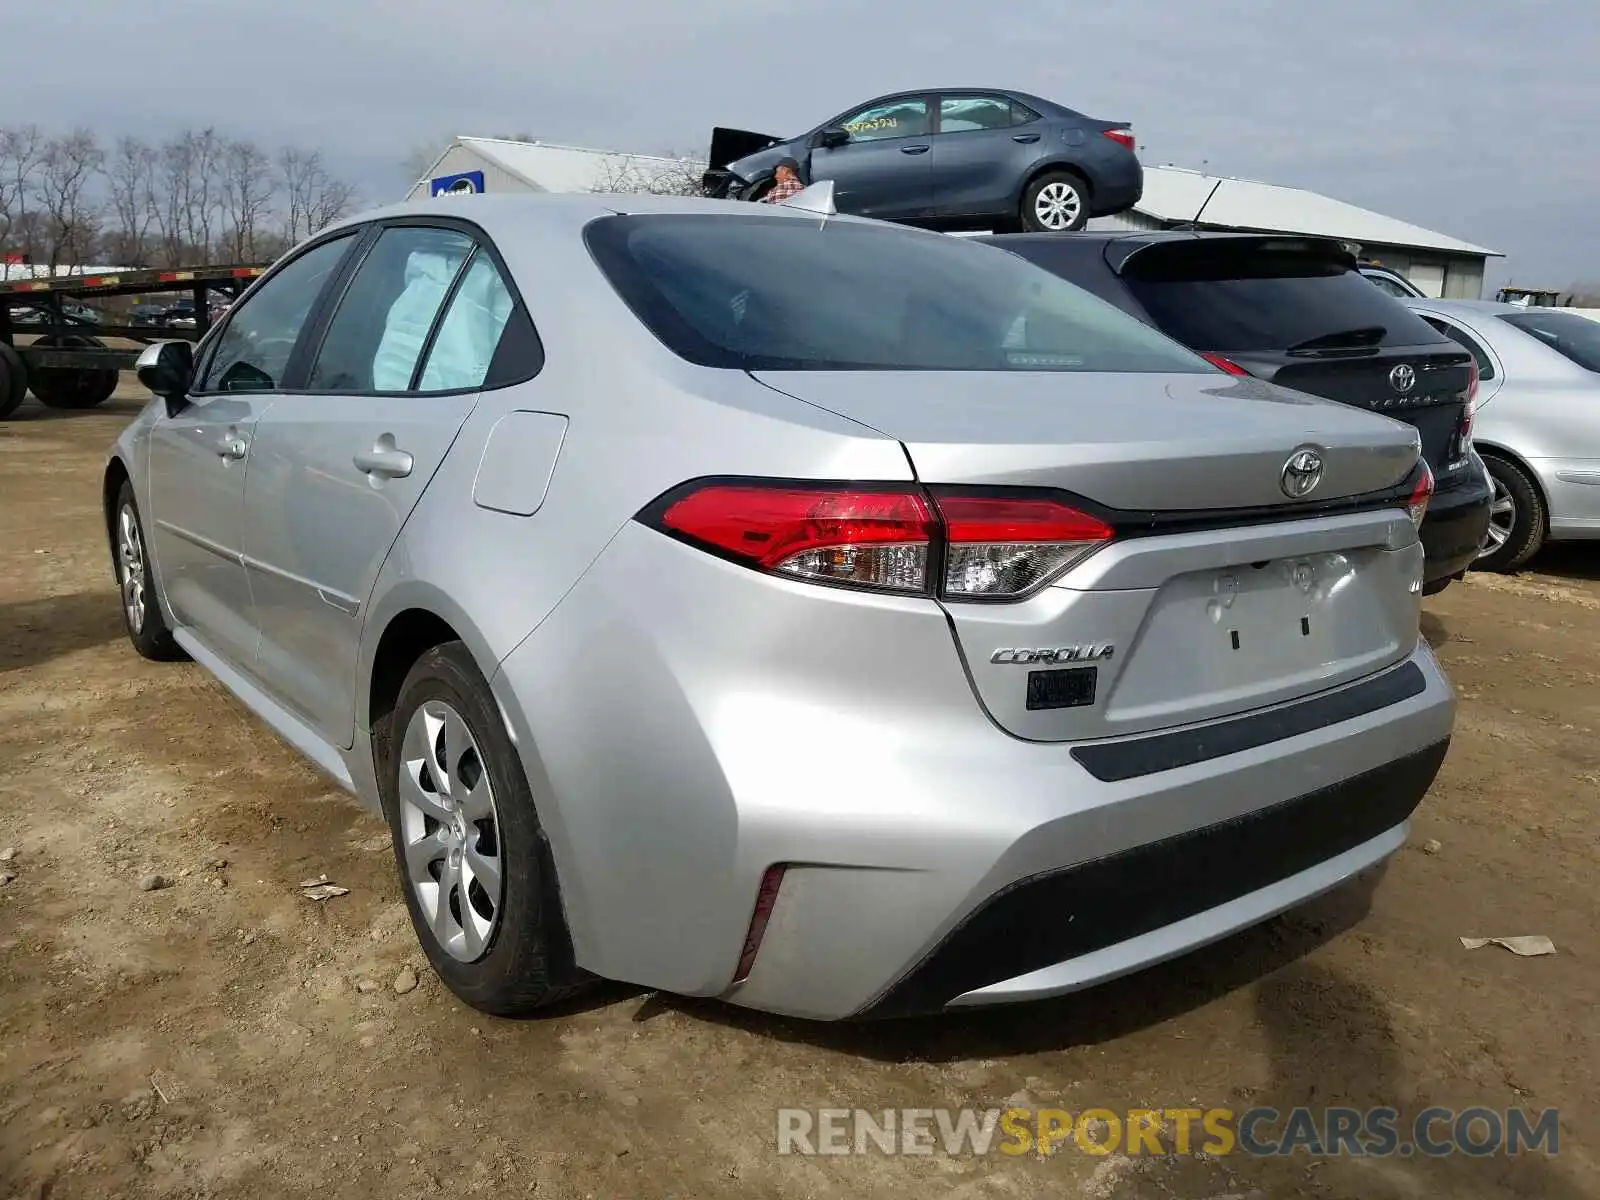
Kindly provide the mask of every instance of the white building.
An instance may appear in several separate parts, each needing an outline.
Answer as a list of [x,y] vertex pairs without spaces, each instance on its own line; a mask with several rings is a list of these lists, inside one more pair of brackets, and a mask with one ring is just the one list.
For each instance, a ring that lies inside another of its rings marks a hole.
[[407,200],[443,191],[538,192],[563,193],[655,190],[687,191],[696,186],[705,164],[692,160],[615,152],[544,143],[461,136],[456,138],[408,192]]
[[1210,230],[1231,230],[1328,236],[1359,245],[1359,253],[1405,275],[1428,295],[1443,298],[1480,299],[1487,259],[1503,254],[1310,191],[1166,166],[1146,166],[1144,190],[1140,203],[1130,212],[1091,221],[1091,229],[1163,229],[1181,225]]
[[[1475,299],[1481,296],[1487,258],[1503,256],[1498,252],[1309,191],[1168,166],[1146,166],[1143,199],[1131,212],[1091,221],[1094,229],[1162,229],[1181,225],[1207,229],[1330,236],[1360,246],[1359,253],[1407,276],[1425,293],[1438,297]],[[438,192],[511,191],[564,192],[656,191],[693,194],[704,164],[693,160],[629,154],[561,145],[462,136],[455,139],[408,192],[408,199]]]

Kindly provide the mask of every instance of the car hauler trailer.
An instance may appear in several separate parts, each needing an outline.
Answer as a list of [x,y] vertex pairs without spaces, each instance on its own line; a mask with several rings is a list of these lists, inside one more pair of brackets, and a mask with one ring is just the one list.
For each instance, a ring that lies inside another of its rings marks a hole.
[[[140,351],[107,347],[102,338],[120,338],[143,344],[163,340],[198,340],[210,327],[210,301],[214,292],[232,300],[266,270],[265,264],[230,264],[171,270],[144,269],[101,274],[57,276],[0,281],[0,420],[11,416],[30,390],[46,406],[64,409],[90,408],[105,402],[116,389],[119,371],[132,368]],[[193,326],[157,324],[133,318],[95,320],[83,301],[159,293],[185,293],[193,299]],[[20,345],[16,338],[31,336],[32,341]]]

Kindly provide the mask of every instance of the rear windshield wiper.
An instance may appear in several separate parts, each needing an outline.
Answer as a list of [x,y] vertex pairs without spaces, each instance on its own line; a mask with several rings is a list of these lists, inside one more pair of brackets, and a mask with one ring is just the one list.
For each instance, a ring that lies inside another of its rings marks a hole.
[[1288,347],[1287,353],[1309,352],[1324,349],[1373,346],[1381,342],[1388,332],[1385,326],[1371,325],[1323,334]]

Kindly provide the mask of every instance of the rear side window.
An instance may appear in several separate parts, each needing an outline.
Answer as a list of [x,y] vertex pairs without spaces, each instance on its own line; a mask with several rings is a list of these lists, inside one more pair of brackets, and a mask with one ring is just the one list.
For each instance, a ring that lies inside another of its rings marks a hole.
[[313,391],[366,392],[407,391],[425,343],[448,289],[476,245],[471,238],[455,230],[420,227],[394,227],[384,230],[355,273],[328,328],[306,386]]
[[1281,352],[1291,349],[1429,345],[1443,339],[1423,320],[1349,267],[1306,254],[1264,251],[1234,252],[1222,249],[1161,256],[1148,271],[1137,268],[1138,256],[1129,262],[1123,282],[1159,327],[1190,347],[1209,352]]
[[472,260],[440,324],[418,386],[420,391],[429,392],[482,387],[514,306],[513,298],[497,268],[486,254],[479,252]]
[[969,95],[943,97],[940,102],[940,130],[944,133],[970,131],[1006,129],[1013,125],[1012,102],[1006,97]]
[[1583,316],[1546,309],[1539,309],[1517,314],[1498,314],[1501,320],[1536,338],[1571,361],[1590,371],[1600,372],[1600,323]]
[[1052,274],[1008,253],[964,239],[871,223],[773,216],[675,215],[608,216],[590,223],[584,235],[599,267],[644,325],[675,354],[702,365],[743,370],[998,370],[1210,373],[1213,368],[1156,330]]

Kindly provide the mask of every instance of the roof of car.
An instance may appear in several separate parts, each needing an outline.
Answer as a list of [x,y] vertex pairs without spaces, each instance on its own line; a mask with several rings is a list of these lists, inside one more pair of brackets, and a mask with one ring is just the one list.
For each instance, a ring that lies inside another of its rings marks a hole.
[[1483,315],[1512,314],[1528,312],[1530,308],[1493,301],[1462,299],[1440,299],[1416,297],[1403,297],[1402,302],[1410,306],[1430,309],[1445,313],[1456,312],[1468,315]]
[[[753,205],[747,202],[639,193],[615,194],[591,193],[574,194],[544,193],[530,194],[494,193],[418,198],[356,213],[338,223],[338,227],[408,216],[460,217],[491,230],[505,223],[538,221],[557,226],[580,226],[597,217],[620,214],[713,214],[816,219],[818,214],[782,205]],[[862,219],[841,214],[828,219],[858,221]]]

